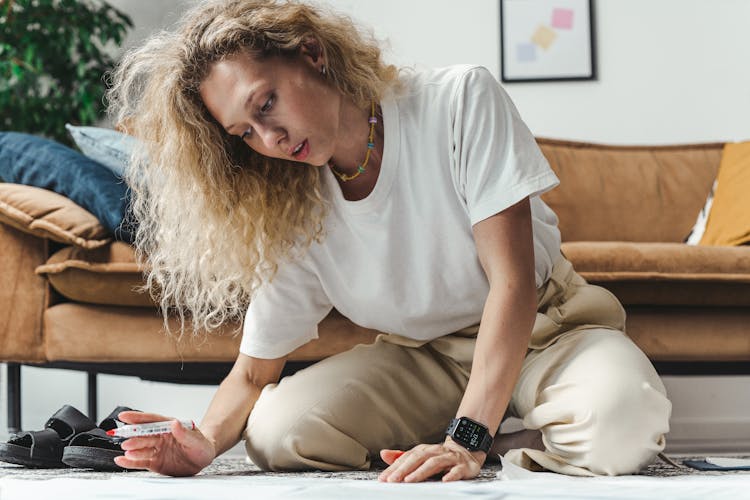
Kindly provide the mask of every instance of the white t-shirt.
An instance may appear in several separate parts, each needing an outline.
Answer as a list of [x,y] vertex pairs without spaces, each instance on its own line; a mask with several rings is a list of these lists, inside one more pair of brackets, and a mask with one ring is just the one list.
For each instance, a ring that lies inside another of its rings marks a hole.
[[560,183],[515,108],[495,78],[483,67],[457,66],[408,74],[404,90],[381,101],[384,124],[384,149],[379,176],[372,192],[360,201],[346,201],[334,176],[327,167],[323,178],[332,207],[325,221],[326,237],[321,243],[313,243],[302,257],[292,262],[281,263],[276,277],[257,291],[246,313],[240,352],[258,358],[279,358],[317,337],[317,325],[333,307],[358,325],[419,340],[431,340],[479,322],[490,287],[478,257],[471,226],[531,196],[537,287],[546,282],[561,248],[556,216],[537,196]]

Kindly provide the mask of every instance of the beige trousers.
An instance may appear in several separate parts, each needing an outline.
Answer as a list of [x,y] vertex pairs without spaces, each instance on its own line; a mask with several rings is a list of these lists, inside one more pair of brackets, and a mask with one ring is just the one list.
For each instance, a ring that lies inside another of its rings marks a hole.
[[[508,451],[504,459],[531,470],[548,470],[571,475],[611,475],[632,473],[649,464],[664,447],[671,407],[663,385],[648,359],[623,332],[626,314],[615,297],[605,289],[587,284],[563,257],[555,264],[550,281],[538,291],[539,307],[527,354],[507,412],[521,419],[526,428],[541,430],[546,450],[520,449]],[[337,470],[367,469],[382,448],[407,449],[419,443],[442,442],[447,424],[454,416],[469,380],[477,326],[425,343],[394,335],[380,335],[372,345],[363,345],[324,360],[264,388],[248,420],[245,436],[247,453],[253,462],[266,470]]]

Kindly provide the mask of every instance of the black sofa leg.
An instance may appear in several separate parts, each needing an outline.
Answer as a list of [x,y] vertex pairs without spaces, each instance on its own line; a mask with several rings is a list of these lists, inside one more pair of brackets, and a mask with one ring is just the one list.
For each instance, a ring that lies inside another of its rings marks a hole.
[[89,418],[95,422],[98,422],[97,412],[98,400],[97,377],[97,372],[88,371],[87,374],[87,390],[88,412]]
[[8,433],[15,433],[21,431],[21,365],[17,363],[7,363],[7,386],[8,412],[7,416],[8,420]]

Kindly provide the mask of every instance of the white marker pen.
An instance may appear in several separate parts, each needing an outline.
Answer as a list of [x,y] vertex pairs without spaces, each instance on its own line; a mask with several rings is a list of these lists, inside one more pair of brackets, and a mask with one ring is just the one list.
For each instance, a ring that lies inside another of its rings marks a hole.
[[[164,421],[160,422],[127,425],[106,431],[108,436],[125,438],[163,434],[171,433],[171,423],[174,421]],[[193,421],[179,421],[183,428],[190,430],[197,428]]]

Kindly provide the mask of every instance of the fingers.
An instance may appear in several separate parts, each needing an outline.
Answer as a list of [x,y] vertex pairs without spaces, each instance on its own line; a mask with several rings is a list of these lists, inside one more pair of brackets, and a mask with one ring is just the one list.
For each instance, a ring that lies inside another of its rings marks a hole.
[[161,436],[150,436],[136,437],[130,438],[124,441],[120,444],[121,448],[126,451],[130,450],[134,450],[142,448],[157,448],[161,441]]
[[177,441],[187,446],[196,446],[205,439],[197,429],[185,429],[177,420],[171,421],[171,428],[172,434]]
[[[132,424],[171,421],[171,433],[178,442],[185,445],[196,445],[202,438],[199,431],[186,429],[175,419],[158,414],[132,411],[124,411],[119,414],[118,418],[125,423]],[[124,442],[132,442],[129,446],[122,449],[133,449],[140,446],[151,446],[149,445],[140,445],[141,441],[136,438],[132,438]],[[142,441],[146,443],[151,441]],[[152,440],[155,437],[151,436]]]
[[202,437],[198,430],[190,430],[186,429],[176,420],[171,420],[170,427],[171,434],[152,435],[133,437],[126,440],[121,443],[122,450],[131,450],[144,447],[156,447],[162,440],[172,437],[178,442],[188,446],[197,444]]
[[132,424],[157,422],[173,420],[173,418],[153,413],[140,412],[136,411],[123,411],[118,414],[117,418],[121,421],[128,424]]
[[122,442],[120,446],[125,452],[125,456],[116,457],[114,460],[116,464],[122,467],[130,469],[150,469],[152,464],[152,460],[157,454],[162,442],[161,436],[145,436],[141,437],[136,437],[128,439]]
[[476,477],[481,469],[481,464],[474,460],[468,452],[459,452],[443,445],[420,445],[398,456],[398,450],[381,450],[381,456],[386,463],[390,463],[389,467],[380,474],[378,480],[386,482],[417,482],[426,480],[433,476],[446,472],[443,481],[451,481]]
[[393,459],[388,467],[379,475],[378,480],[386,482],[399,482],[408,474],[418,467],[427,458],[424,453],[429,453],[436,445],[431,446],[419,445],[406,452],[400,452],[397,450],[381,450],[381,456],[387,464],[389,459]]
[[400,460],[392,466],[396,468],[388,475],[387,482],[399,482],[403,480],[410,474],[420,467],[422,464],[433,456],[443,451],[439,446],[421,448],[417,447],[402,456]]
[[408,452],[399,450],[381,450],[380,454],[382,459],[390,465],[378,477],[379,481],[387,482],[391,476],[403,462]]
[[[121,448],[126,451],[126,456],[131,457],[144,458],[152,456],[155,450],[166,448],[174,445],[175,442],[186,447],[202,444],[201,441],[205,439],[198,430],[187,430],[176,420],[171,422],[171,434],[164,434],[134,437],[127,439],[120,444]],[[147,450],[145,456],[140,450]]]
[[125,457],[132,460],[152,460],[158,453],[158,449],[154,448],[140,448],[133,450],[129,450],[125,452]]
[[151,459],[132,459],[125,456],[119,456],[114,458],[114,462],[119,466],[128,469],[144,469],[148,470],[151,463]]
[[455,456],[452,454],[441,454],[443,455],[434,456],[427,459],[412,472],[404,476],[404,482],[418,482],[423,481],[437,474],[455,467]]
[[380,451],[380,455],[382,460],[389,465],[393,464],[399,457],[401,457],[406,451],[385,449]]
[[477,475],[470,475],[469,468],[464,464],[459,464],[451,468],[442,478],[442,482],[447,482],[471,478]]

